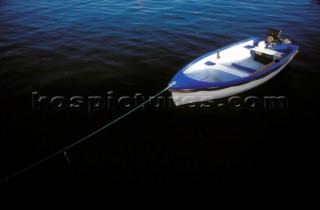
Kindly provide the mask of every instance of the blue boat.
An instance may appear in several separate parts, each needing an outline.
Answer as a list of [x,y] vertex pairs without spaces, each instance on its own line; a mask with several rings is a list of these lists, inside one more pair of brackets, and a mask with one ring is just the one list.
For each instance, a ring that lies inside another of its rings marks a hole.
[[253,37],[233,44],[208,53],[194,60],[181,69],[172,79],[169,84],[171,85],[170,89],[174,102],[177,106],[190,103],[201,102],[231,96],[240,93],[258,86],[269,80],[281,71],[293,58],[299,51],[299,46],[292,44],[290,40],[286,39],[281,39],[281,31],[269,29],[267,33],[267,39],[265,40],[257,37]]

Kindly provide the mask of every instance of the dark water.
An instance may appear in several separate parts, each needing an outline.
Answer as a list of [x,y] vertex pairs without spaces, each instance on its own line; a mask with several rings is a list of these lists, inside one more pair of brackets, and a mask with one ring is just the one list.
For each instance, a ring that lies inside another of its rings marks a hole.
[[[128,111],[124,104],[108,107],[89,113],[87,96],[115,97],[128,96],[132,98],[137,92],[147,97],[161,91],[179,69],[195,58],[207,52],[252,36],[264,37],[268,27],[281,29],[284,37],[300,46],[300,52],[281,74],[261,87],[243,94],[239,97],[255,96],[259,98],[266,96],[285,96],[288,106],[282,109],[267,109],[263,106],[256,109],[243,108],[238,110],[226,106],[222,108],[214,107],[178,108],[171,106],[168,92],[163,94],[165,102],[150,104],[68,151],[69,164],[62,154],[9,180],[0,184],[2,195],[0,205],[13,207],[20,204],[25,206],[60,209],[147,209],[172,207],[177,208],[191,207],[195,209],[229,208],[232,204],[241,207],[260,209],[265,207],[282,208],[308,205],[313,199],[312,193],[315,152],[319,108],[320,3],[312,0],[274,1],[240,1],[224,0],[184,1],[174,0],[169,2],[140,0],[132,1],[101,1],[73,0],[33,1],[5,0],[0,2],[0,84],[1,102],[0,179],[78,140]],[[47,97],[63,96],[66,103],[60,111],[46,100],[37,111],[32,106],[32,91]],[[71,96],[82,96],[85,100],[85,106],[80,110],[69,108]]]

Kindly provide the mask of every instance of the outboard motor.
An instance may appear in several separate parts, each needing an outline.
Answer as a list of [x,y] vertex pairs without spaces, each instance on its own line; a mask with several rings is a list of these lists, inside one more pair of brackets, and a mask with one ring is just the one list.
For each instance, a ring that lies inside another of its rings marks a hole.
[[281,30],[277,30],[275,29],[269,28],[267,32],[268,37],[267,38],[267,43],[273,45],[276,43],[283,43],[287,44],[291,43],[291,41],[287,39],[281,39],[282,32]]
[[272,40],[278,41],[282,40],[280,39],[282,32],[281,30],[277,30],[269,28],[267,32],[268,37],[272,37],[274,39]]

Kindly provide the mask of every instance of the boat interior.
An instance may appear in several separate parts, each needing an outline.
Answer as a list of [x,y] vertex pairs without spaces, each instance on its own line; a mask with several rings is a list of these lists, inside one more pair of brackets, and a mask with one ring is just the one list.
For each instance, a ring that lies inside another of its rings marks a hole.
[[287,44],[283,43],[271,45],[266,41],[255,38],[247,41],[221,50],[203,57],[192,63],[184,70],[184,74],[189,77],[196,80],[206,82],[223,82],[246,77],[266,69],[282,59],[290,50]]

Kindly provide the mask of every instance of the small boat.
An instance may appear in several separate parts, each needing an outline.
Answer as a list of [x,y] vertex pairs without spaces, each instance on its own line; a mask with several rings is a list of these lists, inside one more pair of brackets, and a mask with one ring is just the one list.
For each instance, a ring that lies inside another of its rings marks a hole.
[[177,106],[191,103],[202,102],[235,95],[261,85],[279,73],[293,58],[298,52],[299,46],[292,44],[290,40],[280,38],[282,32],[278,30],[269,29],[267,33],[267,41],[257,37],[250,38],[208,53],[194,60],[181,69],[172,79],[169,84],[174,102]]

